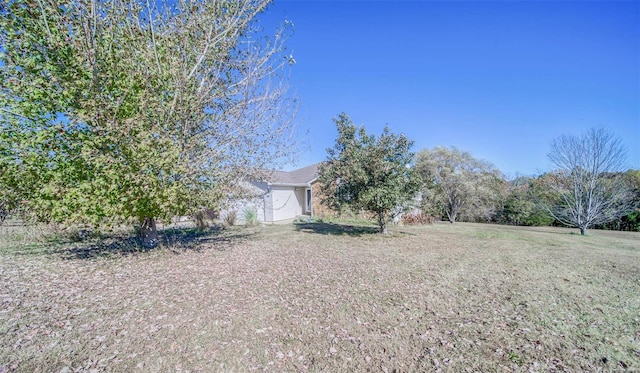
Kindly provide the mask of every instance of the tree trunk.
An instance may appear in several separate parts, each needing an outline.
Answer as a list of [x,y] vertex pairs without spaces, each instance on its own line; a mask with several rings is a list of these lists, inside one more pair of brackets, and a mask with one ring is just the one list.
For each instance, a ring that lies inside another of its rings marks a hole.
[[196,229],[201,231],[206,229],[207,228],[207,224],[205,220],[205,216],[204,211],[200,211],[195,213],[193,217],[195,221],[196,227]]
[[387,224],[385,223],[387,222],[383,223],[382,224],[380,227],[380,233],[383,235],[387,235],[388,233]]
[[455,223],[457,215],[457,211],[451,208],[450,208],[448,209],[447,209],[446,213],[450,223],[452,224]]
[[145,217],[142,221],[139,235],[141,240],[142,240],[142,244],[144,248],[155,248],[158,244],[158,236],[155,219],[151,217]]
[[579,227],[580,229],[580,233],[583,237],[584,236],[587,234],[587,227],[585,226],[581,226]]
[[387,226],[387,222],[385,218],[384,213],[380,212],[378,214],[378,222],[381,234],[386,235],[388,234]]

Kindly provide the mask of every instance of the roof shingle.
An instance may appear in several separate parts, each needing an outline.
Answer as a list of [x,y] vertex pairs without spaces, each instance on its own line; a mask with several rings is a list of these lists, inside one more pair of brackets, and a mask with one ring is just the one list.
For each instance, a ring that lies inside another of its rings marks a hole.
[[318,177],[318,170],[320,163],[317,163],[312,165],[288,172],[286,171],[271,171],[267,176],[267,181],[272,184],[289,184],[294,185],[303,184],[307,184],[312,181]]

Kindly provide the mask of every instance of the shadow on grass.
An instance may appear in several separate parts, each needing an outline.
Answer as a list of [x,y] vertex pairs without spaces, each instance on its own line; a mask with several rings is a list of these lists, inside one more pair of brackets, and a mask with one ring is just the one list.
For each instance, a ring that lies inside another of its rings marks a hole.
[[378,227],[365,226],[361,226],[341,224],[321,222],[307,222],[303,223],[295,223],[295,229],[300,232],[321,234],[328,235],[340,235],[359,236],[376,234],[380,233]]
[[89,259],[119,257],[151,252],[161,250],[168,250],[177,254],[188,251],[197,251],[212,250],[223,251],[231,247],[233,243],[248,239],[255,234],[255,232],[237,229],[227,230],[217,227],[213,227],[203,230],[192,228],[172,228],[159,231],[159,244],[152,248],[143,247],[140,237],[128,235],[114,235],[95,240],[79,242],[71,246],[61,247],[55,251],[66,259]]

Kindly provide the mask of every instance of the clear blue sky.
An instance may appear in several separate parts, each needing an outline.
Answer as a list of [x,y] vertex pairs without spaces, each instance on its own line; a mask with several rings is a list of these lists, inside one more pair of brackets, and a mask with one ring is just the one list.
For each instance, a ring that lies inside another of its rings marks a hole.
[[261,19],[263,25],[286,19],[294,22],[295,30],[288,43],[296,62],[292,70],[291,85],[301,104],[297,120],[299,133],[305,134],[306,145],[301,152],[297,167],[326,159],[326,149],[334,144],[336,131],[332,118],[344,111],[358,124],[378,135],[387,123],[393,132],[403,133],[415,141],[414,151],[437,146],[454,146],[493,163],[508,176],[538,174],[549,169],[547,154],[551,139],[563,134],[579,134],[591,127],[604,127],[618,135],[627,149],[628,168],[640,169],[640,1],[306,1],[276,0]]

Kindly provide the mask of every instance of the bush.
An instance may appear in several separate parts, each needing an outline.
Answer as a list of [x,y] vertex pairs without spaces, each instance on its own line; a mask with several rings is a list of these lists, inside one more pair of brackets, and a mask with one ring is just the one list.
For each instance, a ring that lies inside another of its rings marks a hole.
[[243,216],[245,221],[246,226],[254,226],[258,225],[258,218],[256,209],[251,207],[247,207],[243,212]]
[[539,211],[535,211],[528,216],[522,219],[521,225],[530,226],[548,226],[554,224],[554,219],[545,212],[540,210]]
[[203,212],[200,211],[195,213],[193,217],[196,227],[196,229],[201,230],[202,230],[206,229],[208,225],[206,219],[205,214],[204,216]]
[[224,219],[225,223],[229,226],[231,226],[235,225],[237,217],[237,212],[233,210],[227,212]]
[[402,221],[403,225],[420,225],[433,224],[435,221],[435,219],[432,215],[421,212],[412,212],[414,213],[409,213],[402,215]]

